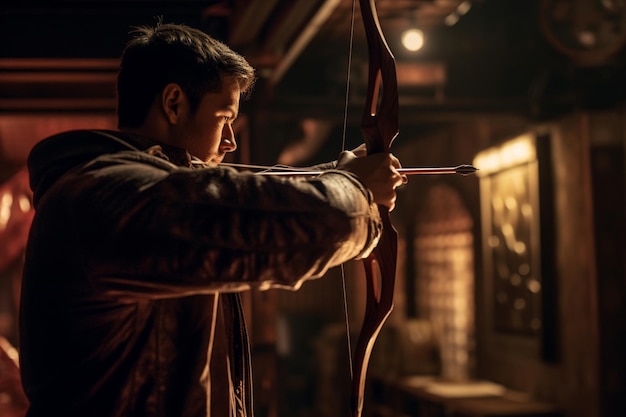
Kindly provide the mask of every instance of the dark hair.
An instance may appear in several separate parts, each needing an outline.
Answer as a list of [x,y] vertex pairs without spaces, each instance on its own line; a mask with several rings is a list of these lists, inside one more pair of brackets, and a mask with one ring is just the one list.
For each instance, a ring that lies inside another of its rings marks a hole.
[[133,37],[127,44],[123,52],[117,82],[118,118],[118,127],[139,127],[144,121],[152,102],[168,83],[175,83],[180,85],[190,101],[191,108],[195,111],[203,95],[209,92],[220,91],[222,76],[233,76],[237,78],[242,93],[248,93],[255,80],[254,70],[246,60],[227,46],[199,30],[181,24],[164,24],[159,22],[155,27],[138,27],[132,32]]

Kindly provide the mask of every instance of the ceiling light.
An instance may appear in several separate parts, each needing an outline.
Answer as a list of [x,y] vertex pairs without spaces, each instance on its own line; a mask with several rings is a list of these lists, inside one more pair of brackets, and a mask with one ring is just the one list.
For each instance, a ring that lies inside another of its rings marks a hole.
[[416,28],[412,28],[405,31],[402,35],[402,43],[405,48],[410,51],[414,52],[419,50],[423,47],[424,41],[424,35],[422,31]]

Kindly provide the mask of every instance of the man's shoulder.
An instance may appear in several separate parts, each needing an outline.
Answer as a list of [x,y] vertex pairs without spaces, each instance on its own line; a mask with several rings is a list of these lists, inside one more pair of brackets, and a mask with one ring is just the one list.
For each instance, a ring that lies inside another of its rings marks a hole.
[[33,191],[45,190],[65,173],[78,166],[103,156],[124,152],[139,153],[137,148],[120,132],[100,130],[73,130],[59,133],[46,138],[36,144],[30,152],[27,163],[30,175],[30,184]]
[[62,165],[74,165],[79,162],[89,160],[97,157],[103,155],[126,151],[138,151],[137,147],[127,138],[119,132],[104,130],[72,130],[55,134],[44,139],[35,145],[30,152],[28,159],[28,163],[29,167],[47,165],[52,162]]
[[129,137],[118,131],[106,130],[91,130],[83,129],[81,130],[73,130],[57,133],[42,140],[32,149],[35,150],[41,147],[61,147],[69,149],[82,150],[90,149],[95,150],[100,149],[105,152],[120,150],[138,150]]

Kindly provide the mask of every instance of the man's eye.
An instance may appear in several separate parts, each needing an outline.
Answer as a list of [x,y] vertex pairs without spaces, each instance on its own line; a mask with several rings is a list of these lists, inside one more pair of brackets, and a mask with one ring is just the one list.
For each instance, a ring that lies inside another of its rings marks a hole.
[[223,117],[223,121],[226,122],[227,122],[231,119],[230,118],[229,116],[221,116]]

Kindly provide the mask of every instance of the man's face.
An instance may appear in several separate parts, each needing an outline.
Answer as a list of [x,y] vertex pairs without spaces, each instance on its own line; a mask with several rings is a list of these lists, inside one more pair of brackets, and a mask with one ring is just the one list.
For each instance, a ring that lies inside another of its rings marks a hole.
[[213,93],[207,93],[201,100],[195,113],[189,114],[181,126],[180,143],[191,155],[201,159],[207,163],[216,165],[220,163],[227,152],[232,152],[237,148],[232,125],[238,114],[241,91],[235,77],[223,77],[221,91]]

